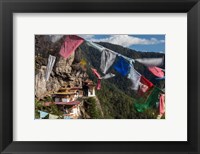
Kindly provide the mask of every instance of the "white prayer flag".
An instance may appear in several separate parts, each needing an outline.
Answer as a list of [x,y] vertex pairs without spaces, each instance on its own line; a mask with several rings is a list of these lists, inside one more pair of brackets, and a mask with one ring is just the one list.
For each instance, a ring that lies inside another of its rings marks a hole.
[[58,119],[59,116],[51,114],[49,114],[49,119]]
[[101,61],[100,68],[103,73],[106,74],[107,71],[111,66],[114,62],[116,58],[117,54],[113,52],[109,51],[109,49],[104,49],[102,52],[101,57]]
[[102,79],[107,79],[111,78],[115,76],[115,74],[109,73],[104,76],[100,78]]
[[57,57],[53,56],[49,55],[48,62],[46,70],[46,81],[48,81],[53,68],[56,58]]
[[140,83],[140,79],[141,75],[134,69],[133,65],[130,65],[130,71],[127,78],[131,80],[132,84],[130,88],[133,90],[138,90]]
[[151,66],[161,66],[163,64],[164,60],[164,58],[143,58],[139,59],[136,59],[134,60],[148,67]]

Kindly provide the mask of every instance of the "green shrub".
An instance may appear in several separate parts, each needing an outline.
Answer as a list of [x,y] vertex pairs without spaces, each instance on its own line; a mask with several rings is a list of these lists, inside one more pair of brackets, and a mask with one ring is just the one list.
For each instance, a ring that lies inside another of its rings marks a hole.
[[89,113],[90,117],[93,119],[101,119],[102,117],[101,113],[98,107],[97,108],[97,104],[95,98],[91,97],[92,98],[89,98],[85,100],[86,106],[86,112]]

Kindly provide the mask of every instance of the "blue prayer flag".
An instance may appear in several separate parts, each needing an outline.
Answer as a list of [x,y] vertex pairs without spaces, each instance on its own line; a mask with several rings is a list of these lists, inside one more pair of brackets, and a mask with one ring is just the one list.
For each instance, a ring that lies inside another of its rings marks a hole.
[[40,119],[45,118],[48,114],[48,113],[43,111],[39,111],[40,115]]
[[114,69],[118,72],[123,76],[125,76],[129,73],[130,69],[130,65],[129,62],[122,57],[118,57],[117,61],[114,65]]
[[64,119],[73,119],[69,116],[64,116]]

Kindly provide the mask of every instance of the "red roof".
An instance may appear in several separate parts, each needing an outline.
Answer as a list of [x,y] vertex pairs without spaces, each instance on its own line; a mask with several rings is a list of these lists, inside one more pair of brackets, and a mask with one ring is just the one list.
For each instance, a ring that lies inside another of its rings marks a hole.
[[77,105],[81,103],[78,101],[72,101],[70,102],[46,102],[45,101],[44,106],[50,106],[51,104],[62,105]]

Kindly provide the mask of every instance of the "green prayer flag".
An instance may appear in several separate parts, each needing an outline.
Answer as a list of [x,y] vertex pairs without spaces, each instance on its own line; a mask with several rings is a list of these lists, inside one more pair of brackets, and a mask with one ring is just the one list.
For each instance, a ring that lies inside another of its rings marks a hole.
[[145,110],[154,106],[158,100],[158,96],[160,92],[161,92],[159,88],[155,87],[153,88],[142,97],[136,100],[136,102],[134,104],[135,109],[139,112],[144,112]]

